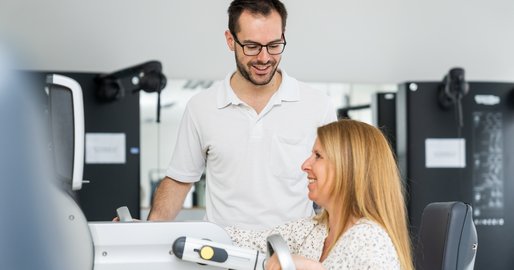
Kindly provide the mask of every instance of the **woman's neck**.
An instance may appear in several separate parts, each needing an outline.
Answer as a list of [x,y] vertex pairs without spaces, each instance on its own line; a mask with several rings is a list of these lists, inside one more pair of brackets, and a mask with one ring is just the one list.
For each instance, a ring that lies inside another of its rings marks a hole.
[[328,233],[325,239],[322,253],[320,258],[320,262],[323,262],[327,258],[329,254],[329,250],[345,232],[349,230],[358,220],[358,218],[354,216],[350,216],[346,222],[346,224],[343,229],[343,230],[339,236],[338,231],[336,228],[338,228],[338,224],[342,223],[341,217],[337,215],[330,215],[330,212],[327,224],[328,228],[327,227]]

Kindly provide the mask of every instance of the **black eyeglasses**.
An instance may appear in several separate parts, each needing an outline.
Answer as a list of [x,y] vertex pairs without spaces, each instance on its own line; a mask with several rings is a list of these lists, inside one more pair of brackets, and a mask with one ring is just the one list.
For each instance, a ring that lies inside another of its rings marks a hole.
[[234,38],[235,42],[241,46],[243,50],[243,53],[248,56],[254,56],[258,55],[261,51],[263,47],[266,47],[268,54],[273,55],[277,55],[281,54],[284,50],[285,48],[286,42],[284,34],[282,34],[282,37],[283,41],[273,42],[270,43],[266,45],[261,45],[263,44],[253,42],[251,43],[242,44],[234,33],[232,33],[232,34]]

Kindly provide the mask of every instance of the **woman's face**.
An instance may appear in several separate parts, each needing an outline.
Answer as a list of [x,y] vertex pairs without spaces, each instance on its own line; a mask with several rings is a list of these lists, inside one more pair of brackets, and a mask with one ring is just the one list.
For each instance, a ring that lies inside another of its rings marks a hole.
[[334,165],[327,159],[326,154],[318,139],[316,139],[311,155],[305,161],[302,166],[302,170],[308,174],[308,186],[309,192],[308,197],[322,207],[327,208],[330,198],[329,199],[334,172]]

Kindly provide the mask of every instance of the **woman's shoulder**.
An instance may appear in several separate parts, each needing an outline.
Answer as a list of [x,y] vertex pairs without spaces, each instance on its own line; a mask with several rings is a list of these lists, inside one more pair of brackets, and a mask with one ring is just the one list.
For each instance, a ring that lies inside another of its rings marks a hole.
[[394,246],[391,239],[386,231],[382,226],[375,222],[371,220],[365,218],[361,218],[341,237],[348,243],[360,243],[360,246],[364,246],[368,248],[375,248],[379,249],[383,248],[390,249],[392,248],[394,251]]
[[376,222],[368,219],[366,218],[361,218],[350,228],[349,232],[354,231],[354,233],[364,234],[365,235],[370,234],[387,236],[388,238],[388,235],[384,228]]
[[[355,223],[349,230],[344,233],[338,241],[335,250],[335,257],[339,257],[339,262],[355,266],[369,266],[372,270],[377,266],[382,266],[388,269],[399,269],[399,264],[398,257],[393,243],[388,234],[382,226],[371,220],[362,218]],[[349,269],[354,268],[349,266]]]

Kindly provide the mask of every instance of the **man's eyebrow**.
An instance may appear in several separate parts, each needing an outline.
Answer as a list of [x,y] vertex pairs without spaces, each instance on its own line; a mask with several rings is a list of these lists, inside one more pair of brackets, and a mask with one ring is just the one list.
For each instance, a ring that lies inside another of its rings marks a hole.
[[244,40],[240,41],[241,43],[246,44],[252,44],[265,45],[274,43],[283,42],[283,39],[282,38],[278,38],[280,39],[273,40],[267,43],[268,44],[264,44],[251,40]]

